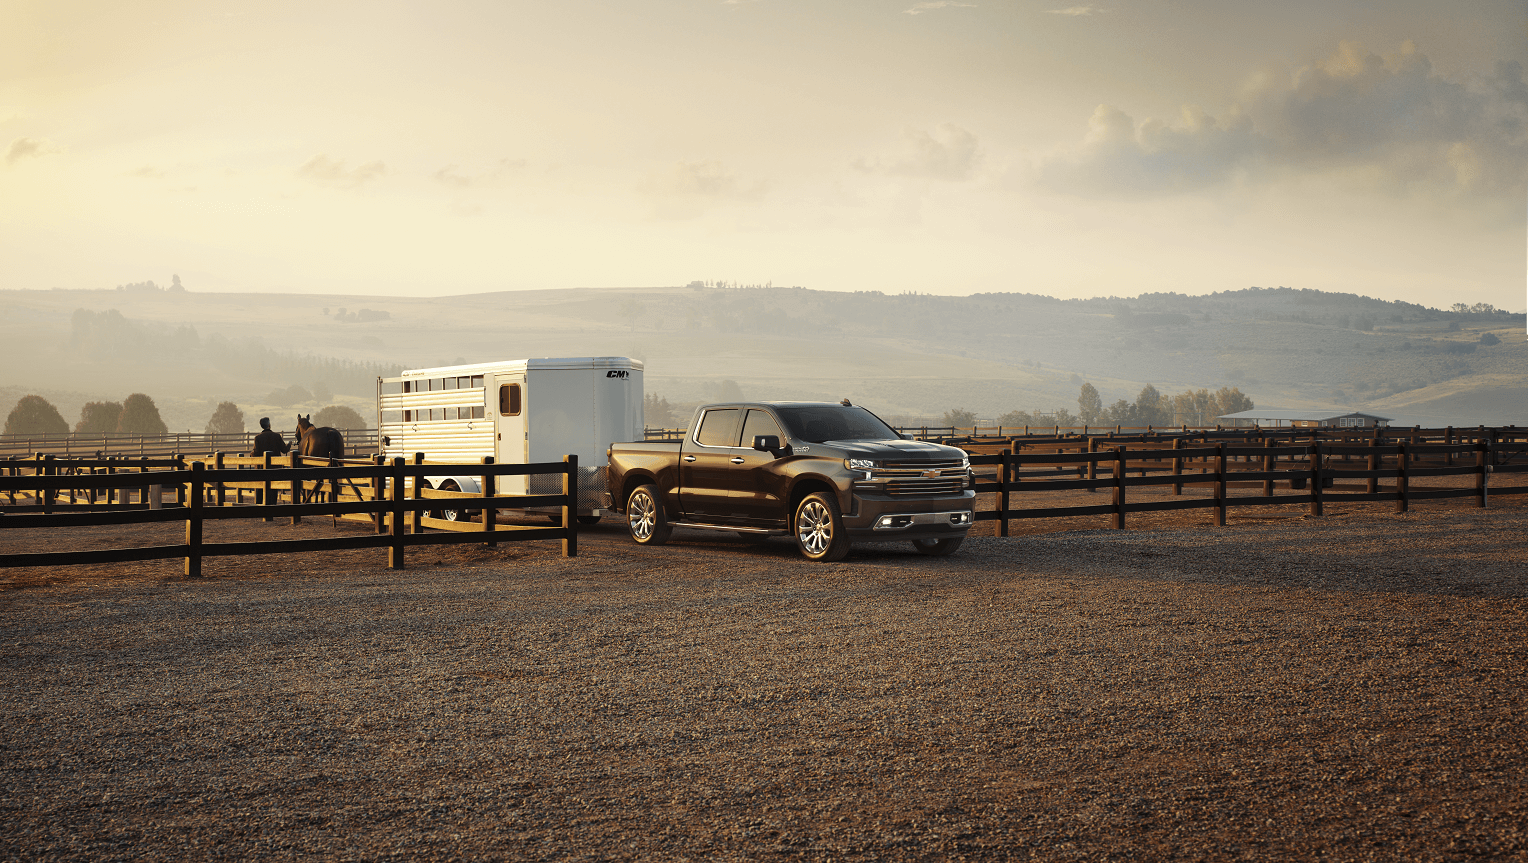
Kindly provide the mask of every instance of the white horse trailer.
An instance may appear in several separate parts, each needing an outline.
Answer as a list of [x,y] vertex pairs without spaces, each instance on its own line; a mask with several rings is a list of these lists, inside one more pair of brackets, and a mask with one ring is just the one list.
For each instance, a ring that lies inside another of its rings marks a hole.
[[[599,495],[605,491],[606,451],[610,443],[643,440],[643,363],[626,357],[587,357],[579,358],[536,358],[405,371],[399,378],[378,378],[377,417],[382,454],[388,458],[423,453],[427,461],[476,462],[489,455],[500,465],[560,461],[565,454],[577,455],[579,466],[577,510],[582,520],[593,521],[600,515]],[[500,476],[496,491],[500,494],[561,494],[558,475]],[[431,487],[480,493],[480,476],[447,474],[425,477]],[[460,511],[442,510],[448,519]]]

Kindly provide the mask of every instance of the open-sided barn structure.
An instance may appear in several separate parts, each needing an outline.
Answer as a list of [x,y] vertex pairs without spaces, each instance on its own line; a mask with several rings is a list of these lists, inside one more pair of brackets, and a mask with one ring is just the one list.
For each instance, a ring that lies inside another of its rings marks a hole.
[[1238,427],[1254,426],[1271,427],[1320,428],[1328,427],[1343,428],[1371,428],[1387,426],[1391,419],[1356,411],[1346,411],[1339,409],[1317,410],[1293,410],[1258,408],[1217,417],[1218,422],[1225,426]]

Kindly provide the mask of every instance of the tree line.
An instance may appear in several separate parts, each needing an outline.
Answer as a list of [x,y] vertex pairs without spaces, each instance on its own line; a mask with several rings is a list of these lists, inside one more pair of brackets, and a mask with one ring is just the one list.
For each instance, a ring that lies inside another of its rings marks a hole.
[[[169,431],[153,399],[144,393],[133,393],[121,402],[88,402],[82,407],[80,418],[73,427],[72,433],[86,435],[112,434],[163,435]],[[71,433],[71,428],[56,406],[41,396],[28,395],[20,399],[7,417],[3,431],[4,435],[64,435]],[[237,434],[247,431],[244,413],[234,402],[225,401],[218,404],[205,428],[207,434]],[[357,411],[345,405],[330,405],[316,412],[313,418],[314,425],[345,429],[364,429],[369,426]]]
[[[1134,401],[1119,399],[1106,407],[1097,389],[1089,382],[1081,384],[1078,401],[1079,411],[1075,414],[1064,408],[1033,413],[1021,410],[1010,411],[996,418],[996,424],[1003,427],[1098,426],[1162,427],[1188,425],[1212,425],[1219,416],[1255,408],[1254,402],[1236,387],[1223,387],[1213,392],[1207,389],[1188,390],[1171,397],[1147,383]],[[975,426],[978,419],[974,411],[954,407],[943,414],[942,421],[945,426],[960,428]]]

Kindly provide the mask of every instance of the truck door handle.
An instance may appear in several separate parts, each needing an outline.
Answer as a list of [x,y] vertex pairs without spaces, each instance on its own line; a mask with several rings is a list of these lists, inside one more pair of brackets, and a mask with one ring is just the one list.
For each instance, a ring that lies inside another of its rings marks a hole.
[[694,462],[696,459],[696,457],[692,455],[687,455],[682,458],[686,462]]
[[730,463],[737,465],[742,464],[746,461],[741,457],[735,457],[730,459]]

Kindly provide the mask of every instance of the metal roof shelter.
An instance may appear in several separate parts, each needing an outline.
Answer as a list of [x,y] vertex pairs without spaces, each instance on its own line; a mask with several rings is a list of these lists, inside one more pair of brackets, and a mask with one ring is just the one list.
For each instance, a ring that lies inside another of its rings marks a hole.
[[1222,424],[1236,426],[1289,427],[1329,427],[1370,428],[1387,426],[1391,419],[1361,412],[1336,409],[1316,410],[1253,409],[1221,416],[1217,418]]

